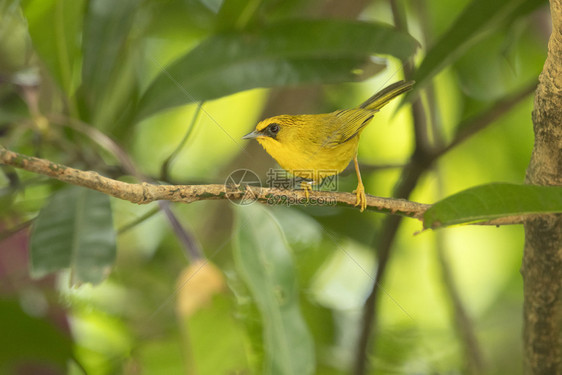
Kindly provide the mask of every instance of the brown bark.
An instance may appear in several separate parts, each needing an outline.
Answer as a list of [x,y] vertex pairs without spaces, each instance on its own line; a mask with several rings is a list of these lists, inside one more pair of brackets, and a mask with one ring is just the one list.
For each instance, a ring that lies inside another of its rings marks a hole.
[[[545,215],[527,220],[525,224],[525,247],[521,271],[524,279],[524,362],[526,374],[562,374],[562,215]],[[551,185],[562,186],[562,0],[551,0],[550,5],[553,28],[548,47],[548,53],[536,92],[533,116],[535,143],[526,178],[527,183],[539,185]]]
[[[305,190],[288,190],[255,186],[234,186],[217,184],[207,185],[163,185],[144,183],[134,184],[108,178],[92,171],[83,171],[47,160],[15,153],[0,146],[0,165],[7,165],[54,178],[63,182],[92,189],[137,204],[146,204],[156,201],[162,200],[174,202],[191,203],[204,200],[221,200],[228,199],[234,201],[242,199],[261,202],[272,205],[281,205],[288,204],[303,205],[312,204],[322,206],[344,206],[356,208],[356,195],[352,193],[323,191],[310,191],[307,198]],[[381,212],[407,216],[421,220],[423,215],[430,205],[405,200],[371,196],[367,194],[367,209]]]

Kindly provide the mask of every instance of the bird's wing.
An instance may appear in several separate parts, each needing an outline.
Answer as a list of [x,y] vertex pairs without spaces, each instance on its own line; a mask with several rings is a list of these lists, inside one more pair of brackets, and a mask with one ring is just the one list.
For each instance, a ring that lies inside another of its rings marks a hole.
[[332,147],[346,142],[358,135],[361,131],[370,121],[373,117],[376,111],[357,108],[354,109],[342,110],[331,113],[332,117],[329,123],[330,129],[327,129],[330,134],[322,145],[325,147]]

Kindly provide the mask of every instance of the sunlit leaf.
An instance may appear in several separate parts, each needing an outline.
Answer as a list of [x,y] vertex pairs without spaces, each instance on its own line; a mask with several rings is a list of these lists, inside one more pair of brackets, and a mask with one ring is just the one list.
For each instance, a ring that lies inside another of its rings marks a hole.
[[386,24],[353,21],[331,20],[292,20],[274,24],[253,32],[236,32],[220,34],[209,38],[160,73],[145,93],[139,106],[139,119],[164,109],[197,101],[213,99],[250,88],[309,83],[333,83],[363,79],[370,74],[364,74],[365,65],[372,54],[387,54],[402,58],[410,57],[417,48],[417,43],[410,35],[399,32]]
[[490,220],[507,216],[562,212],[562,188],[549,186],[522,185],[502,183],[495,183],[474,187],[448,197],[434,204],[424,215],[424,228],[435,228],[444,226]]
[[57,82],[67,95],[72,96],[77,82],[73,82],[75,68],[80,55],[79,44],[83,16],[84,0],[56,0],[34,1],[26,0],[22,2],[22,7],[28,23],[29,31],[35,49]]
[[300,311],[298,289],[295,271],[290,252],[280,228],[275,220],[263,206],[255,204],[248,206],[241,206],[236,209],[237,218],[236,237],[234,249],[234,257],[238,271],[245,280],[261,313],[265,349],[264,374],[313,374],[315,365],[315,358],[312,338]]
[[416,73],[414,78],[417,84],[414,90],[421,88],[438,72],[457,58],[478,40],[485,32],[498,27],[508,20],[512,21],[514,17],[523,15],[535,9],[538,5],[542,5],[543,0],[473,0],[464,10],[437,42],[430,48]]
[[76,187],[72,187],[57,192],[42,209],[34,223],[31,238],[31,269],[33,277],[40,277],[52,272],[70,267],[75,281],[97,283],[101,282],[106,276],[115,259],[116,253],[116,240],[109,198],[107,195],[88,189]]

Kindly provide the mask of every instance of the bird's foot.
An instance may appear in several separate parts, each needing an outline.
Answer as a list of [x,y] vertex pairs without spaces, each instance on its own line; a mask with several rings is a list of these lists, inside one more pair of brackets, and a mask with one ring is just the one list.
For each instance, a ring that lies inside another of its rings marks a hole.
[[352,192],[356,194],[356,202],[355,206],[360,206],[360,212],[362,212],[366,209],[367,205],[367,201],[365,193],[364,185],[360,182],[355,190]]
[[312,190],[312,182],[306,181],[302,181],[301,184],[301,189],[304,190],[307,201],[309,200],[309,195]]

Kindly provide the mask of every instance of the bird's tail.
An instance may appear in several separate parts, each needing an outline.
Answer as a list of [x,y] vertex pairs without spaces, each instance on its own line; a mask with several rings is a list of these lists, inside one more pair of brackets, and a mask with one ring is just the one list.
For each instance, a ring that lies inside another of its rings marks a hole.
[[416,81],[409,81],[407,82],[402,80],[392,84],[383,89],[371,97],[361,104],[359,108],[362,108],[370,110],[377,111],[393,99],[399,95],[408,91],[412,89],[412,88]]

